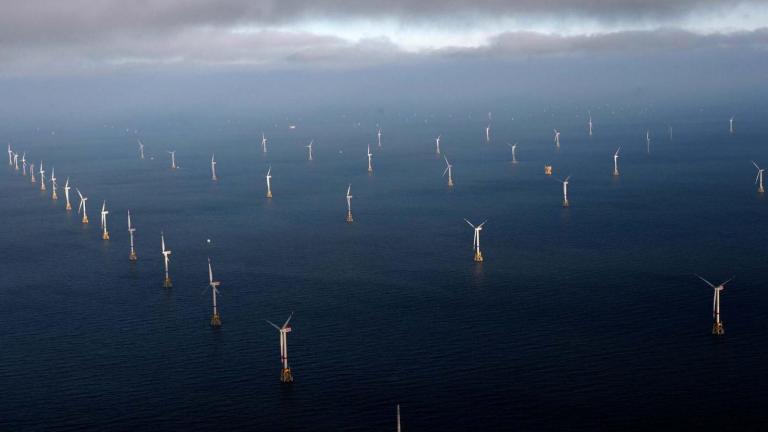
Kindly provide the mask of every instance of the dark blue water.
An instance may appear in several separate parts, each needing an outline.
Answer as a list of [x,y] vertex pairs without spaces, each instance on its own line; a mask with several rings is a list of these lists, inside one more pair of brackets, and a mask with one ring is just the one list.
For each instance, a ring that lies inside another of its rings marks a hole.
[[[1,430],[238,430],[285,431],[394,430],[395,403],[401,403],[405,430],[552,430],[724,428],[728,430],[759,429],[768,419],[763,406],[768,394],[765,275],[768,201],[756,192],[751,158],[768,167],[767,128],[758,115],[739,117],[736,134],[728,135],[726,111],[690,109],[664,115],[647,110],[606,107],[592,110],[596,135],[587,137],[585,109],[525,112],[494,111],[491,143],[483,142],[486,112],[349,114],[315,113],[290,118],[232,119],[181,118],[170,121],[74,127],[9,128],[5,133],[16,149],[55,170],[61,186],[67,177],[88,196],[90,225],[84,227],[76,216],[4,164],[0,169],[2,288],[0,292],[0,379],[3,389],[0,417]],[[722,296],[726,336],[711,336],[711,290],[692,274],[718,281],[737,275]],[[263,320],[282,321],[294,312],[288,348],[295,384],[280,384],[278,333]],[[211,329],[206,260],[211,255],[220,281],[222,329]],[[472,262],[472,232],[464,219],[488,221],[481,236],[485,263]],[[433,146],[436,135],[454,166],[455,187],[449,190]],[[561,208],[561,184],[543,174],[543,164],[553,163],[556,177],[570,175],[570,208]],[[161,230],[171,251],[172,290],[162,289]],[[374,149],[374,175],[366,173],[366,144],[374,144],[377,121],[383,127],[383,149]],[[128,262],[127,208],[133,213],[139,262]],[[97,211],[107,199],[111,240],[101,241]],[[352,183],[354,224],[344,223],[346,184]],[[263,175],[271,163],[274,199],[266,199]],[[621,144],[620,177],[611,177],[613,152]],[[220,182],[211,183],[208,161],[215,151]],[[518,141],[518,165],[511,164],[507,142]],[[552,128],[562,129],[562,149],[554,152]],[[170,171],[167,150],[177,149],[178,170]],[[147,160],[137,160],[137,136],[146,144]],[[262,128],[269,138],[269,153],[262,155],[259,143]],[[645,154],[644,129],[653,132],[651,155]],[[314,139],[314,162],[306,161],[306,143]]]

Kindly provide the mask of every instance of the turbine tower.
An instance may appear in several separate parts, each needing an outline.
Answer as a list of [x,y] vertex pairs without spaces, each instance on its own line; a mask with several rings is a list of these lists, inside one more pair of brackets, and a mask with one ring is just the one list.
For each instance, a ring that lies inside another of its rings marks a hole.
[[757,168],[758,171],[755,180],[755,184],[759,183],[758,192],[760,193],[764,193],[763,180],[763,174],[765,170],[766,169],[762,169],[755,163],[757,162],[752,161],[753,165]]
[[733,280],[733,277],[726,281],[716,286],[704,278],[698,275],[695,275],[703,281],[713,288],[714,292],[713,301],[713,317],[714,321],[712,330],[712,334],[717,335],[724,335],[724,324],[720,318],[720,296],[726,284]]
[[141,141],[137,139],[137,140],[139,147],[139,155],[140,159],[144,160],[144,145]]
[[470,221],[465,218],[465,222],[474,229],[473,246],[474,252],[475,250],[474,257],[474,262],[483,262],[483,257],[480,248],[480,232],[483,228],[483,226],[487,221],[487,220],[483,222],[477,226],[473,225]]
[[382,131],[381,133],[381,129],[379,126],[377,134],[378,146],[380,149],[382,146],[381,141]]
[[217,163],[216,164],[215,158],[215,154],[212,154],[211,163],[212,180],[215,181],[219,180],[218,179],[216,175],[216,172],[215,167]]
[[400,404],[397,404],[397,432],[401,432],[401,423],[400,408]]
[[368,163],[368,172],[371,173],[373,172],[371,161],[372,161],[372,154],[370,149],[370,145],[368,145],[367,155]]
[[588,111],[588,118],[589,116],[588,125],[589,136],[591,137],[593,134],[593,126],[591,114],[591,111]]
[[308,149],[308,161],[312,161],[313,159],[312,154],[312,150],[313,140],[311,140],[309,144],[306,146]]
[[52,170],[50,179],[52,191],[52,197],[51,195],[52,200],[58,200],[57,189],[57,180],[55,176],[55,167],[52,167]]
[[511,161],[513,164],[517,164],[516,155],[516,151],[517,143],[511,144],[506,144],[510,147],[512,155],[512,161]]
[[161,230],[161,252],[163,256],[164,264],[165,276],[163,286],[165,288],[171,288],[172,284],[171,279],[169,275],[169,255],[171,254],[171,250],[166,250],[164,239],[164,235]]
[[82,211],[82,222],[83,224],[87,224],[89,223],[87,215],[86,204],[86,200],[87,202],[88,198],[83,196],[77,187],[76,190],[79,196],[80,200],[79,206],[78,209],[78,214]]
[[351,209],[351,200],[353,197],[353,195],[351,195],[351,184],[349,184],[347,193],[346,194],[346,199],[347,203],[348,211],[346,218],[346,222],[348,223],[352,223],[354,221],[352,216]]
[[436,145],[436,154],[439,155],[441,154],[440,147],[440,141],[441,137],[440,135],[435,139]]
[[13,161],[14,169],[17,171],[19,171],[18,159],[19,155],[18,153],[14,153],[13,157]]
[[175,152],[177,151],[168,151],[171,157],[171,169],[176,169],[177,167],[176,163],[175,162]]
[[283,325],[284,326],[280,327],[270,321],[266,320],[267,322],[278,330],[280,335],[280,355],[282,368],[281,375],[281,382],[285,383],[289,383],[293,382],[292,373],[288,365],[287,338],[287,334],[292,331],[289,323],[292,317],[292,313]]
[[489,122],[485,130],[486,140],[486,142],[490,142],[490,130],[491,126]]
[[613,176],[619,176],[618,163],[619,155],[620,149],[621,151],[621,146],[620,146],[615,153],[613,157],[614,163],[614,167]]
[[32,183],[36,183],[36,181],[34,169],[35,165],[32,163],[30,163],[29,166],[30,173],[31,177],[30,182]]
[[22,156],[22,168],[23,176],[26,176],[27,174],[27,165],[28,165],[25,157],[26,153],[23,153]]
[[271,177],[272,179],[271,172],[271,165],[269,165],[268,171],[265,177],[266,179],[267,192],[266,195],[267,198],[272,198],[271,185]]
[[735,116],[731,116],[729,120],[729,133],[732,134],[734,133],[734,124]]
[[131,218],[130,210],[128,210],[128,229],[130,240],[130,246],[129,261],[137,261],[137,255],[135,251],[134,244],[134,234],[136,230],[132,225]]
[[7,149],[9,160],[9,166],[13,166],[13,152],[10,144],[8,144],[8,151]]
[[71,188],[69,185],[69,177],[67,177],[64,188],[66,204],[66,211],[71,211],[72,209],[69,197],[69,192]]
[[446,155],[443,155],[446,163],[446,167],[444,171],[443,176],[448,175],[448,184],[447,182],[448,187],[453,187],[454,185],[452,177],[452,164],[450,164],[448,160]]
[[106,203],[104,200],[103,203],[101,211],[101,217],[102,239],[105,240],[109,240],[109,233],[107,229],[107,215],[109,212],[106,208]]
[[41,192],[46,190],[45,181],[45,171],[43,168],[43,162],[41,159],[40,164],[39,172],[40,176],[40,182],[41,186],[40,188]]
[[261,142],[263,153],[267,153],[267,140],[264,133],[262,131],[262,138]]
[[569,183],[570,175],[565,178],[565,180],[559,180],[563,185],[563,207],[569,207],[569,203],[567,195],[567,187]]
[[214,281],[213,277],[212,266],[210,256],[208,259],[209,281],[209,286],[211,287],[213,312],[210,324],[213,328],[221,326],[221,320],[220,316],[218,312],[217,303],[217,296],[219,293],[218,287],[221,283],[218,281]]
[[650,131],[648,130],[646,130],[646,138],[647,154],[650,154],[650,143],[651,145]]
[[559,149],[560,147],[560,132],[556,129],[554,129],[554,143],[556,144],[556,148]]

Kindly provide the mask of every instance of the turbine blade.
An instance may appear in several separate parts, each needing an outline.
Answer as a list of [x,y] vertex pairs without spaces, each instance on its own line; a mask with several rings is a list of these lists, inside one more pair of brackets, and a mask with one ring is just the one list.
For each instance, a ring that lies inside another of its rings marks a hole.
[[696,275],[697,277],[709,285],[710,287],[715,288],[715,286],[709,281],[701,276],[697,274]]
[[268,320],[264,320],[279,331],[283,330],[278,326],[272,322]]
[[293,313],[292,311],[288,318],[283,325],[282,329],[283,328],[287,328],[286,327],[289,323],[292,317]]
[[476,228],[472,223],[465,218],[466,219],[464,219],[466,223],[474,229],[475,228]]

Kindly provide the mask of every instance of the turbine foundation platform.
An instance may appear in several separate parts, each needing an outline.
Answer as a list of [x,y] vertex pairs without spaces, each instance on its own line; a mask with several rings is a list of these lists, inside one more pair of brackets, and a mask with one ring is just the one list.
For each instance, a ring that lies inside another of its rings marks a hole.
[[40,190],[42,191],[46,191],[46,187],[44,182],[41,182],[41,186]]
[[137,256],[135,252],[136,251],[131,251],[129,255],[129,260],[132,261],[137,261]]
[[106,231],[104,231],[102,235],[102,239],[105,240],[109,240],[110,236],[109,238],[109,233]]
[[614,170],[613,175],[614,176],[618,176],[620,175],[618,170]]
[[550,165],[545,165],[544,167],[544,171],[545,175],[552,175],[552,166]]
[[219,327],[222,325],[221,322],[220,315],[217,313],[216,313],[212,315],[212,316],[210,324],[213,327]]
[[52,194],[52,200],[58,200],[58,196],[55,190],[54,190]]
[[760,193],[764,193],[764,189],[761,185],[758,189],[759,194]]
[[267,192],[266,197],[268,198],[272,198],[272,194],[271,190]]
[[717,322],[713,324],[712,333],[714,335],[724,335],[724,326],[722,322]]
[[483,262],[483,258],[482,254],[479,250],[475,252],[474,259],[475,262]]
[[166,276],[164,280],[163,287],[166,288],[170,288],[173,286],[171,280],[172,279],[168,276]]
[[72,209],[71,204],[68,202],[66,206],[66,210],[69,211],[73,210]]
[[84,224],[88,224],[89,223],[88,219],[86,215],[84,215],[82,219],[82,223]]
[[348,213],[346,217],[346,222],[349,223],[353,223],[354,221],[354,220],[352,216],[351,212],[348,212]]
[[281,372],[281,382],[286,383],[292,383],[293,381],[292,373],[290,368],[283,368]]
[[563,203],[563,207],[569,207],[569,203],[568,200],[564,200]]
[[449,179],[448,183],[448,187],[453,187],[454,185],[454,184],[452,180],[453,179]]

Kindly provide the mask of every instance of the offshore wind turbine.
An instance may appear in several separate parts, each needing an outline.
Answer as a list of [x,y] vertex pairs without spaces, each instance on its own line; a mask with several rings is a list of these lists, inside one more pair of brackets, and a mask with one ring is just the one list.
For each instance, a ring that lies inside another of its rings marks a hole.
[[733,280],[733,277],[722,283],[716,286],[709,281],[699,275],[695,275],[707,284],[714,289],[713,304],[713,317],[714,321],[712,330],[712,334],[717,335],[724,335],[724,324],[720,318],[720,299],[721,293],[724,289],[726,284]]
[[490,142],[490,130],[491,126],[489,122],[485,130],[486,140],[486,142]]
[[27,165],[28,165],[25,157],[26,153],[24,152],[22,155],[22,170],[23,176],[26,176],[27,174]]
[[447,182],[448,187],[453,187],[454,185],[452,177],[452,164],[450,164],[448,160],[446,155],[443,155],[446,163],[446,168],[444,171],[443,176],[448,175],[448,184]]
[[40,164],[39,170],[40,178],[40,182],[41,186],[40,188],[41,192],[46,190],[45,181],[45,171],[43,166],[43,162],[41,159]]
[[554,129],[554,142],[556,146],[556,148],[560,149],[560,131],[559,131],[556,129]]
[[441,135],[437,135],[439,136],[435,139],[436,145],[436,154],[439,155],[441,154],[440,147],[440,143]]
[[164,238],[164,234],[161,230],[161,252],[163,256],[164,264],[164,268],[165,274],[163,286],[165,288],[171,288],[172,284],[171,279],[169,275],[169,257],[171,253],[171,250],[167,250],[165,246]]
[[487,221],[487,220],[483,222],[477,226],[473,225],[470,221],[465,218],[465,222],[474,229],[473,246],[474,252],[475,250],[474,257],[474,262],[483,262],[482,254],[480,248],[480,232],[483,228],[483,226]]
[[13,161],[14,169],[17,171],[19,171],[18,159],[19,155],[18,153],[14,153],[13,157]]
[[401,432],[401,423],[400,408],[400,404],[398,404],[396,405],[397,417],[397,432]]
[[381,133],[381,129],[379,126],[377,134],[378,146],[380,149],[382,146],[381,141],[382,131]]
[[346,222],[351,224],[354,220],[352,216],[351,209],[351,200],[353,197],[353,195],[351,195],[351,184],[349,184],[348,189],[346,195],[346,199],[348,210],[348,212],[346,218]]
[[729,120],[729,133],[732,134],[734,133],[734,122],[735,116],[731,116]]
[[262,137],[261,144],[263,152],[263,153],[267,153],[267,138],[266,138],[264,133],[262,131]]
[[650,132],[647,128],[646,133],[646,138],[647,154],[650,154],[650,145],[651,143]]
[[292,317],[292,312],[291,314],[282,326],[280,327],[268,320],[265,320],[279,331],[280,337],[280,356],[282,369],[281,372],[281,382],[285,383],[289,383],[293,382],[292,373],[288,365],[287,335],[292,330],[289,324]]
[[58,200],[57,189],[57,180],[55,176],[55,167],[52,167],[52,170],[50,179],[52,191],[52,197],[51,195],[52,200]]
[[215,167],[217,163],[216,164],[215,158],[215,154],[212,154],[211,163],[211,167],[212,179],[213,181],[217,181],[218,179],[216,175],[216,172]]
[[221,327],[221,319],[218,311],[217,302],[217,296],[219,293],[218,287],[221,283],[218,281],[214,281],[213,277],[212,266],[210,256],[208,259],[209,281],[209,286],[211,287],[212,297],[212,302],[213,312],[212,317],[210,323],[212,327]]
[[7,149],[9,160],[9,166],[12,166],[13,164],[13,152],[10,144],[8,144],[8,151]]
[[107,228],[107,215],[109,212],[106,208],[106,203],[104,200],[103,203],[101,211],[101,219],[102,239],[105,240],[109,240],[109,234]]
[[135,251],[134,244],[134,234],[136,230],[132,225],[130,210],[128,210],[127,216],[128,225],[128,229],[130,240],[130,246],[129,261],[137,261],[137,255]]
[[755,180],[755,184],[759,184],[758,190],[759,194],[764,192],[763,181],[763,174],[765,170],[766,169],[762,169],[755,163],[757,162],[752,161],[752,164],[756,167],[758,171]]
[[619,176],[618,164],[619,154],[619,153],[621,149],[621,145],[616,151],[613,157],[614,164],[614,168],[613,175],[615,176]]
[[68,176],[65,182],[64,193],[65,191],[66,209],[67,211],[71,211],[72,209],[69,197],[69,191],[71,188],[69,185],[69,178]]
[[569,174],[564,180],[560,180],[558,179],[563,185],[563,207],[569,207],[569,203],[567,195],[567,187],[569,183],[569,180],[571,176]]
[[368,172],[371,173],[373,172],[372,166],[371,161],[372,163],[372,154],[370,149],[370,145],[368,145],[367,155],[368,165]]
[[176,169],[177,167],[175,160],[175,152],[177,151],[168,151],[171,157],[171,169]]
[[308,149],[308,161],[312,161],[313,159],[312,152],[313,140],[311,140],[309,144],[306,146]]
[[506,144],[510,147],[512,155],[512,161],[511,161],[513,164],[517,164],[516,155],[516,151],[517,143],[511,144]]
[[144,160],[144,145],[138,138],[137,140],[139,147],[139,155],[140,159]]
[[78,209],[78,214],[82,211],[83,216],[82,218],[82,222],[83,224],[87,224],[89,223],[87,215],[86,204],[86,200],[87,202],[88,198],[83,196],[77,187],[76,190],[79,196],[80,200],[79,206]]
[[588,122],[588,126],[589,136],[592,136],[593,134],[593,126],[591,114],[591,111],[588,111],[588,115],[589,119]]
[[32,163],[30,163],[29,168],[31,176],[30,181],[32,183],[36,183],[35,173],[34,169],[35,165]]
[[267,192],[266,195],[267,198],[272,198],[271,185],[271,177],[272,179],[271,172],[271,165],[269,165],[268,171],[265,177],[266,179]]

